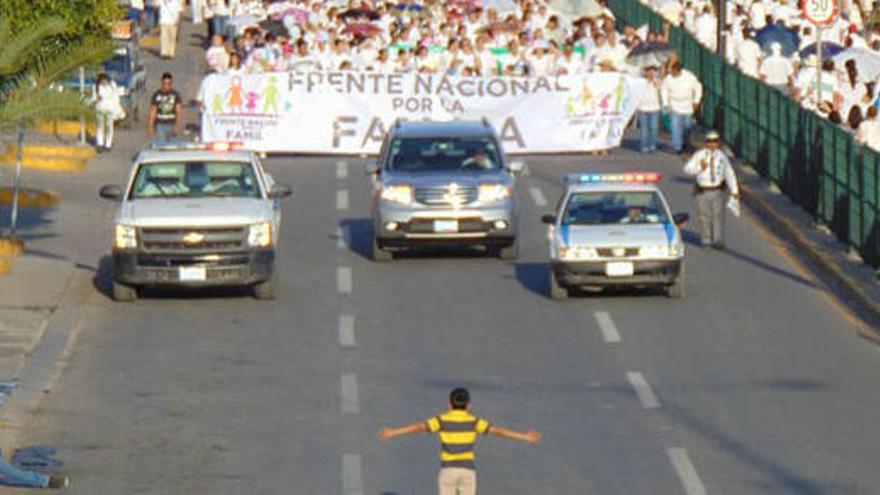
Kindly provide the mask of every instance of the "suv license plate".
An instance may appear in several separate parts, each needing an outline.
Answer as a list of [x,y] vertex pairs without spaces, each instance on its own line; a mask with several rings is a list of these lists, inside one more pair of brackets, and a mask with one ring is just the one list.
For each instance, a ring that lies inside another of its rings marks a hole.
[[185,267],[181,266],[183,267],[179,267],[179,280],[183,282],[189,282],[206,281],[206,268],[202,266],[195,266]]
[[634,266],[632,262],[607,262],[605,268],[605,272],[608,277],[626,277],[633,276],[634,272]]
[[434,233],[444,233],[459,232],[459,225],[457,220],[434,220]]

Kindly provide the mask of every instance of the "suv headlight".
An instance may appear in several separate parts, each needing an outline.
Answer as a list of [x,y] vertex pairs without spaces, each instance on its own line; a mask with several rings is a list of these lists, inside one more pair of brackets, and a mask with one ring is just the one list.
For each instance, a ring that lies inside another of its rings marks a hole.
[[272,243],[272,228],[270,222],[262,222],[250,225],[248,235],[248,246],[253,247],[269,247]]
[[571,247],[563,247],[559,249],[560,259],[568,261],[598,259],[598,254],[596,248],[577,246]]
[[411,205],[413,201],[413,191],[411,186],[407,185],[385,185],[381,191],[381,199],[387,201],[405,205]]
[[137,230],[134,225],[116,224],[115,228],[114,245],[115,249],[133,249],[137,247]]
[[478,193],[478,202],[487,203],[497,202],[507,198],[510,196],[511,192],[510,188],[503,184],[483,184],[479,186]]

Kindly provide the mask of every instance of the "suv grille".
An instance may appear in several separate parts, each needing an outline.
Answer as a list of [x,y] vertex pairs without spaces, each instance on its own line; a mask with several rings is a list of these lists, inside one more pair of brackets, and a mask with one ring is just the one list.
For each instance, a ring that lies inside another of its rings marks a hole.
[[247,233],[245,227],[223,227],[219,228],[141,228],[140,233],[141,244],[145,252],[179,251],[216,251],[239,250],[245,246]]
[[416,201],[422,204],[434,206],[451,206],[456,205],[460,206],[472,204],[478,199],[478,189],[473,186],[446,185],[444,186],[435,186],[417,187],[414,193],[414,197]]
[[635,257],[639,255],[640,249],[637,247],[621,247],[617,248],[597,248],[597,254],[601,257],[613,258],[616,257]]

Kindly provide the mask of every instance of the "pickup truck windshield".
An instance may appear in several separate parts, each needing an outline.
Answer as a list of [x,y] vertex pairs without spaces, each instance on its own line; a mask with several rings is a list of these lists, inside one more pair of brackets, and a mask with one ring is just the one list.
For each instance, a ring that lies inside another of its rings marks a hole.
[[247,162],[222,162],[189,161],[181,162],[145,163],[140,165],[130,195],[131,199],[182,197],[221,197],[260,198],[260,192],[256,177],[251,164]]
[[561,220],[562,225],[598,225],[621,224],[655,224],[668,223],[669,219],[664,204],[656,192],[598,192],[590,192],[574,193],[570,197]]
[[400,138],[391,142],[389,152],[388,170],[403,172],[426,172],[461,171],[465,172],[496,171],[501,168],[501,162],[496,144],[491,138],[460,138]]

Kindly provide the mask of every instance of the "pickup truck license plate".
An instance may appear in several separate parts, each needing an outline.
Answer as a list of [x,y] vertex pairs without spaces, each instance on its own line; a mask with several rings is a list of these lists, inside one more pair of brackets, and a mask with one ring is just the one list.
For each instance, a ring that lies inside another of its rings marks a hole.
[[206,268],[202,266],[181,266],[179,269],[179,280],[183,282],[191,282],[206,281]]
[[605,272],[608,277],[629,277],[634,275],[634,266],[632,262],[607,262],[605,268]]
[[451,233],[458,232],[459,228],[458,220],[434,220],[434,233]]

